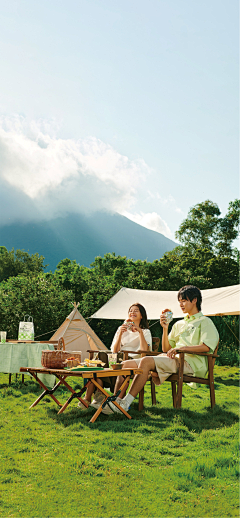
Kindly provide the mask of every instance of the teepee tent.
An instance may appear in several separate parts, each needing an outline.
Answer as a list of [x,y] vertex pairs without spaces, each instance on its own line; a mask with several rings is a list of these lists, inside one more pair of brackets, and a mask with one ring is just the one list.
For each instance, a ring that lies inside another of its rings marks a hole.
[[89,357],[89,353],[87,353],[87,350],[99,351],[100,350],[107,350],[107,348],[88,324],[78,310],[78,304],[74,303],[74,307],[73,311],[69,314],[64,322],[54,334],[50,340],[57,340],[62,337],[64,338],[65,346],[66,351],[82,351],[82,360]]

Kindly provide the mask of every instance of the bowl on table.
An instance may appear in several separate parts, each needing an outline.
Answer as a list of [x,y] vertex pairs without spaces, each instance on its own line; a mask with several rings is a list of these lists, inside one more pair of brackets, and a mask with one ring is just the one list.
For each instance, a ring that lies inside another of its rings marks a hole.
[[110,367],[111,369],[116,370],[122,369],[122,364],[120,363],[114,363],[116,364],[111,364]]

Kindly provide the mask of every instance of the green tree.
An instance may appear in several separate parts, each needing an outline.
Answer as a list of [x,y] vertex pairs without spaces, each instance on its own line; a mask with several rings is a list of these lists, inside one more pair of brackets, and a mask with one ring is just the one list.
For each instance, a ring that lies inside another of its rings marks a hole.
[[207,199],[206,201],[198,204],[190,209],[187,217],[181,224],[179,229],[174,236],[185,246],[189,247],[206,249],[215,252],[216,254],[231,257],[233,254],[233,241],[238,237],[238,229],[240,209],[240,200],[235,200],[234,202],[230,202],[227,214],[222,219],[220,216],[221,212],[217,204]]
[[177,290],[182,286],[188,284],[192,284],[197,286],[201,289],[208,289],[233,285],[238,283],[239,275],[238,262],[232,257],[217,256],[210,250],[206,248],[194,248],[191,246],[179,246],[164,255],[160,260],[160,269],[162,276],[162,288],[155,289],[173,290]]
[[79,265],[75,260],[71,260],[67,258],[62,260],[61,260],[56,269],[53,277],[57,282],[60,285],[67,290],[71,290],[74,296],[75,301],[80,301],[82,298],[84,293],[88,291],[88,274],[89,268]]
[[239,233],[239,227],[240,205],[240,200],[236,199],[234,202],[230,202],[226,216],[220,220],[219,237],[219,241],[216,247],[219,255],[231,256],[232,252],[232,242],[238,237]]
[[20,274],[29,275],[42,273],[47,266],[43,264],[44,260],[43,256],[37,253],[30,255],[23,250],[18,249],[15,251],[13,247],[11,251],[8,251],[5,246],[0,246],[0,282],[6,280],[10,277],[14,277]]
[[[71,303],[75,301],[72,291],[63,290],[61,286],[47,278],[45,274],[41,274],[32,278],[25,276],[20,276],[12,277],[7,280],[2,282],[0,288],[0,317],[1,327],[7,331],[8,337],[17,339],[19,322],[23,320],[25,314],[30,314],[33,318],[35,329],[35,336],[44,335],[41,339],[44,340],[48,339],[53,335],[53,330],[58,328],[73,308]],[[46,335],[47,332],[51,332]]]

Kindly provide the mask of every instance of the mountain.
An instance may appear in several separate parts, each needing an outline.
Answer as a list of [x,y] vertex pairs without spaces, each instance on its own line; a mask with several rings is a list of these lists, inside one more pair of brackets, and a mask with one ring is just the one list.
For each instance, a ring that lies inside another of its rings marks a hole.
[[128,258],[146,260],[150,262],[161,257],[165,252],[174,249],[177,244],[160,233],[147,229],[116,213],[97,212],[87,216],[76,214],[69,214],[65,217],[56,218],[49,221],[30,223],[22,223],[18,222],[0,227],[0,246],[4,246],[9,250],[14,247],[14,249],[23,249],[31,254],[38,252],[39,254],[44,256],[49,270],[55,271],[57,264],[66,257],[88,267],[94,260],[96,256],[102,256],[106,253],[114,251],[116,255],[127,256]]

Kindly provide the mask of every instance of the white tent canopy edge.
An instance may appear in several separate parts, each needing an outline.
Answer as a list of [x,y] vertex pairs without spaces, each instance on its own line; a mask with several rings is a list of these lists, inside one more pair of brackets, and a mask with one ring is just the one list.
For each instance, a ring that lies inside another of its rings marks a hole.
[[[177,297],[178,291],[157,291],[133,289],[122,287],[110,300],[91,316],[91,318],[108,319],[125,319],[129,308],[134,303],[139,302],[146,308],[148,319],[153,320],[158,319],[162,311],[167,308],[171,309],[175,318],[179,318],[183,317]],[[240,315],[240,285],[223,287],[205,290],[201,290],[203,300],[202,305],[202,313],[207,316],[228,315]]]

